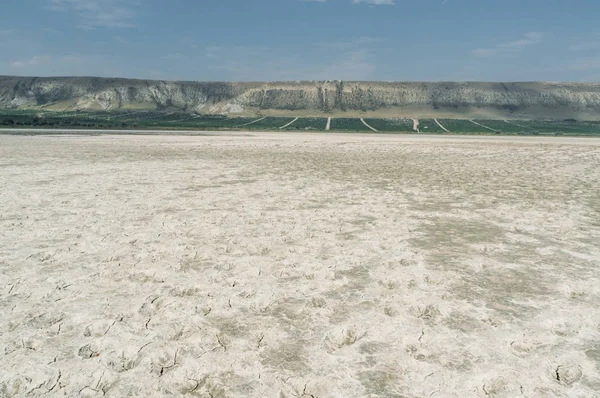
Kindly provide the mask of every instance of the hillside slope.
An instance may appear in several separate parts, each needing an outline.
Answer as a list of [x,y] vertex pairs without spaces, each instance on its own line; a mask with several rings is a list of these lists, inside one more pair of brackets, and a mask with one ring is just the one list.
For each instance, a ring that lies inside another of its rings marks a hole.
[[318,115],[359,115],[377,116],[529,118],[600,120],[600,83],[543,83],[425,82],[360,82],[332,81],[223,83],[217,82],[180,82],[84,77],[43,78],[0,76],[0,108],[93,109],[180,109],[190,112],[211,114]]

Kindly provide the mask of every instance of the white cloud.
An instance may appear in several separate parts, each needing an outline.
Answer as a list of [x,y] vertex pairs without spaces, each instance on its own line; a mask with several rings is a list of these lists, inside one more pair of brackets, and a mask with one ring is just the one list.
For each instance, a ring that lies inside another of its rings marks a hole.
[[571,51],[581,51],[579,52],[600,50],[600,34],[594,34],[596,35],[587,36],[585,40],[575,43],[574,43],[567,48]]
[[543,34],[539,32],[530,32],[525,34],[525,37],[522,39],[507,43],[501,44],[497,47],[504,48],[520,48],[540,43],[543,37]]
[[0,29],[0,39],[8,39],[13,37],[16,33],[16,31],[12,29],[9,30],[5,29]]
[[130,0],[48,0],[50,9],[54,11],[75,11],[81,20],[78,27],[85,29],[104,28],[129,28],[134,27],[134,20],[135,14],[131,9],[132,4]]
[[376,68],[375,64],[371,62],[371,53],[366,49],[355,49],[342,54],[334,63],[319,67],[310,75],[312,79],[325,80],[367,80],[372,78]]
[[480,48],[473,51],[474,55],[481,57],[499,56],[506,57],[515,56],[519,54],[524,48],[541,43],[543,38],[543,34],[539,32],[530,32],[525,34],[523,38],[515,41],[504,43],[488,48]]
[[4,58],[5,62],[8,57],[26,57],[32,54],[45,51],[44,47],[36,40],[30,38],[29,32],[25,31],[11,30],[4,30],[0,29],[0,49],[2,49],[2,53],[0,57]]
[[317,46],[327,49],[331,49],[344,50],[351,49],[359,47],[367,47],[367,46],[381,41],[381,39],[367,36],[363,36],[356,39],[349,40],[343,41],[331,41],[327,42],[317,43]]
[[600,50],[600,41],[596,42],[588,42],[573,44],[569,46],[569,50],[572,51],[585,51],[596,50]]
[[46,55],[39,56],[35,56],[29,59],[12,61],[9,64],[10,69],[24,69],[37,66],[46,61],[50,59],[50,57]]
[[367,80],[375,78],[376,64],[373,56],[377,49],[373,47],[381,39],[367,36],[346,40],[333,41],[318,43],[311,47],[307,54],[302,48],[298,53],[291,52],[286,48],[255,46],[215,45],[205,47],[204,52],[196,55],[189,53],[185,61],[178,64],[195,65],[202,65],[208,69],[208,73],[220,76],[218,80],[249,81],[330,80]]
[[18,32],[14,30],[0,29],[0,48],[9,47],[14,47],[10,45],[18,41],[22,41],[22,37],[18,34]]
[[113,36],[113,40],[116,42],[123,44],[130,44],[129,40],[128,40],[121,36]]
[[569,70],[582,71],[589,71],[600,70],[600,57],[589,57],[587,58],[583,58],[572,60],[569,66]]
[[123,77],[122,64],[117,60],[107,56],[79,54],[68,54],[66,55],[38,55],[30,58],[26,58],[9,61],[0,62],[0,75],[5,74],[15,74],[23,76],[89,76],[112,77]]
[[373,5],[395,5],[395,1],[393,0],[353,0],[354,5],[355,4],[359,4],[361,3]]
[[[352,0],[353,5],[354,4],[358,4],[381,5],[395,5],[395,0]],[[316,2],[323,3],[327,1],[328,0],[302,0],[300,1],[309,2]],[[446,0],[444,0],[445,3]]]
[[207,46],[205,52],[205,56],[208,58],[218,58],[221,54],[223,50],[223,48],[219,46]]

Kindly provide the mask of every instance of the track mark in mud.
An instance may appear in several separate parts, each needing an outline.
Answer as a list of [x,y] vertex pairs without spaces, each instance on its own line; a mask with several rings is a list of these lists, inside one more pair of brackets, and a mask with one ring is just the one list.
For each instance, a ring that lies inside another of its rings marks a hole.
[[368,128],[375,132],[378,132],[378,130],[369,125],[363,118],[360,118],[361,122]]
[[559,365],[555,368],[554,373],[556,380],[560,383],[568,386],[573,384],[580,380],[583,374],[581,366],[577,364],[571,363],[568,363]]
[[173,363],[169,365],[165,366],[166,365],[162,365],[159,371],[159,377],[162,377],[166,369],[167,370],[168,370],[178,365],[177,357],[179,352],[179,350],[177,349],[174,354]]
[[254,124],[255,123],[259,122],[267,118],[265,117],[261,117],[263,118],[260,118],[256,120],[243,124],[236,126],[237,127],[242,127]]
[[450,133],[450,131],[445,128],[438,120],[438,119],[433,118],[435,119],[433,119],[436,124],[444,131],[448,133]]
[[263,333],[258,340],[257,344],[257,348],[260,349],[261,347],[261,345],[265,337],[264,333]]
[[292,125],[294,123],[300,118],[297,117],[288,123],[280,127],[279,129],[283,129],[288,127]]
[[221,335],[217,334],[215,336],[219,345],[224,349],[224,352],[227,352],[227,345],[226,345],[224,336],[219,336]]
[[502,121],[508,124],[514,125],[522,128],[529,129],[528,127],[517,123],[512,121],[504,120]]
[[484,125],[473,120],[469,119],[469,123],[470,122],[478,126],[494,132],[498,132],[498,131],[490,127]]
[[[600,230],[596,219],[600,140],[589,144],[565,139],[492,137],[464,138],[415,135],[379,137],[375,134],[255,134],[262,139],[222,137],[81,137],[71,141],[29,137],[17,140],[0,158],[31,159],[30,176],[13,174],[0,167],[0,177],[5,183],[2,216],[35,219],[37,234],[8,229],[0,232],[16,251],[0,250],[0,264],[9,271],[2,286],[0,305],[10,316],[0,321],[4,371],[0,378],[0,391],[17,397],[40,385],[32,394],[75,396],[83,386],[82,395],[113,395],[186,394],[218,397],[271,396],[430,396],[460,395],[468,384],[472,395],[511,396],[545,393],[594,395],[596,364],[600,354],[593,337],[598,333],[594,238]],[[39,186],[32,183],[54,176],[65,178],[62,184]],[[87,169],[86,182],[68,175]],[[37,261],[60,248],[60,252],[42,264]],[[11,191],[28,202],[10,202]]]

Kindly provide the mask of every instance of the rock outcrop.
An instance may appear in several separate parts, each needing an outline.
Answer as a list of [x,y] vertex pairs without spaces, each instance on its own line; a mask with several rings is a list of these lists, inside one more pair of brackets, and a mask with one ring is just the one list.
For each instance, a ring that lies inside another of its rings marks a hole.
[[34,107],[60,109],[180,109],[190,112],[216,114],[225,113],[311,115],[334,114],[363,114],[373,116],[390,116],[419,117],[430,116],[451,117],[475,116],[517,118],[579,119],[600,120],[600,83],[554,83],[548,82],[510,83],[458,82],[373,82],[322,81],[246,83],[198,82],[181,82],[82,77],[43,78],[0,76],[0,107],[9,108]]

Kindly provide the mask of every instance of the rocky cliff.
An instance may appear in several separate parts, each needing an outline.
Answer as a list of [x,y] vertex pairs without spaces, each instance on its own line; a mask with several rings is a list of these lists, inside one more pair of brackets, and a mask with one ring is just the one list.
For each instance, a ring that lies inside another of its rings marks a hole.
[[322,81],[250,83],[182,82],[80,77],[41,78],[0,76],[0,108],[94,109],[179,109],[197,113],[286,114],[290,115],[359,114],[374,116],[407,116],[472,117],[575,119],[600,120],[600,83],[544,83],[538,82],[520,83],[446,82],[370,82]]

